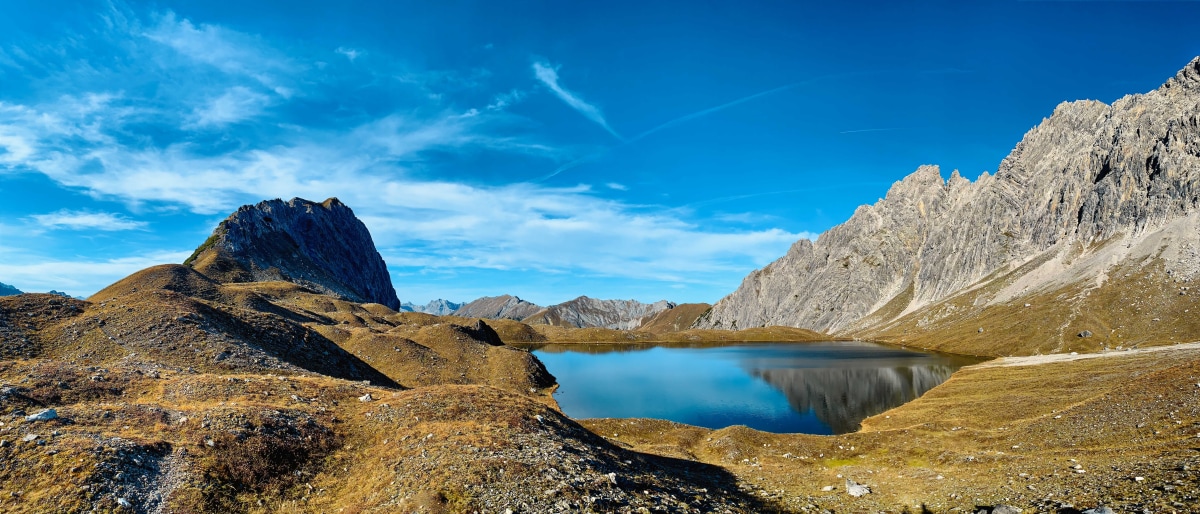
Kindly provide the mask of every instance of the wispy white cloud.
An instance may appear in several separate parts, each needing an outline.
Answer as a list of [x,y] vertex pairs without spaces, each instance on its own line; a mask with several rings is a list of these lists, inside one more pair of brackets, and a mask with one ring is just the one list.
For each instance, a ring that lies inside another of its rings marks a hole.
[[255,117],[262,112],[271,100],[267,95],[255,92],[243,86],[234,86],[194,110],[193,117],[190,126],[200,127],[221,126]]
[[610,182],[605,186],[611,189],[621,191],[627,191],[628,187],[622,184],[614,182]]
[[[780,255],[800,235],[779,229],[726,231],[691,219],[677,211],[604,199],[604,194],[627,187],[615,182],[598,186],[552,187],[526,183],[491,185],[461,182],[440,175],[438,158],[488,153],[532,157],[547,163],[568,161],[579,153],[546,143],[525,131],[530,121],[505,111],[528,94],[517,89],[499,93],[478,90],[488,77],[486,70],[398,74],[376,70],[391,88],[402,74],[428,96],[470,89],[475,104],[433,101],[385,110],[356,112],[345,124],[315,126],[277,116],[313,92],[300,85],[320,82],[321,76],[296,63],[313,61],[282,54],[256,37],[167,14],[143,24],[131,19],[113,25],[125,28],[127,39],[112,46],[131,50],[129,69],[93,71],[99,78],[86,87],[72,81],[57,97],[0,103],[0,172],[36,172],[68,189],[135,207],[147,206],[220,216],[243,204],[276,197],[341,198],[365,220],[392,268],[530,270],[551,274],[587,273],[612,277],[694,283],[733,278]],[[145,265],[183,260],[188,252],[166,252],[146,258],[95,260],[19,256],[20,249],[1,249],[0,277],[19,277],[22,289],[63,289],[91,292]],[[136,229],[146,225],[115,214],[62,211],[29,218],[47,228]],[[556,70],[544,62],[534,64],[536,77],[562,100],[618,138],[598,108],[561,86]],[[132,68],[155,86],[155,95],[138,97],[138,88],[111,88],[109,78],[125,73]],[[313,55],[329,57],[327,47]],[[372,52],[371,63],[385,58]]]
[[549,188],[525,184],[486,189],[455,183],[384,183],[387,198],[396,200],[385,207],[377,205],[361,214],[391,265],[431,268],[479,268],[509,270],[531,269],[550,273],[577,270],[603,276],[683,282],[705,282],[722,273],[738,274],[762,265],[782,254],[801,235],[777,229],[735,232],[710,229],[682,220],[668,212],[639,212],[632,206],[596,197],[588,187]]
[[512,105],[520,102],[526,95],[526,93],[517,89],[513,89],[507,92],[498,94],[494,96],[492,102],[485,108],[488,110],[494,111],[503,110]]
[[158,22],[143,34],[147,38],[171,48],[194,62],[210,66],[227,74],[244,76],[252,79],[285,98],[291,97],[296,91],[284,83],[284,78],[296,73],[299,67],[284,57],[245,34],[216,25],[206,24],[193,24],[189,19],[178,19],[174,13],[169,12],[159,18]]
[[142,229],[148,226],[146,222],[134,220],[119,214],[106,212],[96,212],[80,210],[68,210],[64,209],[53,213],[33,215],[29,217],[39,226],[50,229],[120,231]]
[[344,55],[346,58],[352,62],[356,60],[362,53],[361,51],[356,49],[345,47],[338,47],[335,51],[340,54]]
[[599,108],[585,101],[577,94],[562,87],[559,83],[557,68],[545,62],[536,62],[532,65],[536,78],[540,81],[559,97],[563,102],[603,128],[612,135],[619,140],[624,141],[624,138],[613,129],[606,120]]
[[190,250],[157,252],[149,255],[102,260],[82,258],[76,259],[62,259],[28,258],[14,261],[9,258],[0,263],[0,275],[21,291],[47,291],[53,289],[77,295],[89,295],[132,273],[150,266],[168,263],[179,263],[190,254]]

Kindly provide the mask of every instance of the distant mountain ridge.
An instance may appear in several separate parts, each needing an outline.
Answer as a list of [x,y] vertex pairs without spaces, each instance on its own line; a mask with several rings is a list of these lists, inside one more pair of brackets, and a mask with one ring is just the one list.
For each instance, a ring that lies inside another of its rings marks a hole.
[[623,330],[633,330],[639,328],[646,318],[675,307],[675,304],[664,300],[649,304],[631,300],[601,300],[581,296],[572,300],[548,307],[524,319],[524,323],[583,328],[596,327]]
[[649,304],[633,300],[601,300],[583,296],[553,306],[543,307],[510,295],[484,297],[464,304],[452,313],[456,316],[491,319],[511,319],[526,323],[579,328],[606,328],[624,330],[637,330],[657,315],[674,308],[676,304],[663,300]]
[[458,303],[452,302],[442,299],[437,299],[431,301],[425,305],[417,305],[410,302],[402,302],[399,311],[420,312],[440,316],[449,315],[464,305],[463,303]]
[[717,302],[697,327],[738,329],[770,325],[796,326],[836,334],[904,342],[923,337],[944,349],[987,353],[998,333],[1014,340],[1007,350],[1025,353],[1059,351],[1074,347],[1088,351],[1161,336],[1175,340],[1200,334],[1171,333],[1149,322],[1176,319],[1183,333],[1200,329],[1192,324],[1193,297],[1186,284],[1200,276],[1200,56],[1155,91],[1123,97],[1110,105],[1090,100],[1066,102],[1024,136],[992,176],[986,172],[973,183],[954,172],[944,181],[937,166],[924,166],[897,183],[876,204],[860,206],[849,220],[825,232],[816,241],[798,240],[782,258],[748,275],[736,291]]
[[18,295],[23,293],[13,286],[4,283],[0,283],[0,296],[5,296]]
[[494,297],[482,297],[462,305],[451,314],[458,316],[475,318],[496,319],[506,319],[521,320],[539,311],[542,307],[511,295],[503,295]]

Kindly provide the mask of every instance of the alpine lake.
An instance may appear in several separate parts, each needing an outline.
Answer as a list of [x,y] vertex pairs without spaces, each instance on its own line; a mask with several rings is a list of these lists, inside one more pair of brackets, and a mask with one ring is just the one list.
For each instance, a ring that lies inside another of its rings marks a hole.
[[565,414],[574,418],[656,418],[709,428],[743,425],[763,431],[782,433],[837,434],[856,431],[862,420],[911,401],[948,379],[958,368],[983,361],[979,358],[918,351],[866,342],[831,341],[786,343],[540,343],[519,345],[532,351],[560,383],[554,396]]

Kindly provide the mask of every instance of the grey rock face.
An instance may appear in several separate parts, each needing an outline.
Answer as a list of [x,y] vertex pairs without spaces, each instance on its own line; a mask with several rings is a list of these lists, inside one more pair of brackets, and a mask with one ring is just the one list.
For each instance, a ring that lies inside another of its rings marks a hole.
[[508,319],[521,320],[541,310],[542,307],[510,295],[504,295],[495,297],[483,297],[463,305],[454,311],[454,315],[465,317],[493,319]]
[[1198,211],[1200,204],[1200,61],[1198,57],[1156,91],[1121,98],[1111,105],[1089,100],[1064,103],[1023,137],[993,175],[985,173],[974,183],[954,172],[944,181],[937,166],[924,166],[897,183],[876,204],[859,207],[848,221],[822,234],[817,241],[799,240],[783,257],[746,277],[738,290],[715,304],[709,316],[696,322],[701,328],[744,328],[773,325],[795,326],[835,333],[875,326],[969,288],[997,271],[1010,270],[1052,250],[1099,243],[1119,235],[1141,234]]
[[549,307],[525,319],[525,323],[544,324],[581,328],[598,327],[625,330],[637,329],[647,317],[674,307],[673,303],[663,300],[649,304],[631,300],[600,300],[581,296],[575,299]]
[[332,294],[354,302],[382,304],[393,309],[399,309],[400,305],[385,264],[365,226],[348,207],[334,197],[321,203],[295,198],[286,202],[278,199],[241,207],[218,226],[209,240],[185,263],[208,276],[226,281],[290,281],[324,294]]

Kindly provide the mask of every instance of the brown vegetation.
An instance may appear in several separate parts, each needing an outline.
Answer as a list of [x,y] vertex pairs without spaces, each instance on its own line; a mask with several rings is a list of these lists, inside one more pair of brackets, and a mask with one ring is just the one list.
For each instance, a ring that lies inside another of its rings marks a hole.
[[[1103,357],[1013,366],[981,365],[966,368],[919,400],[866,420],[858,433],[832,437],[765,433],[739,427],[709,430],[656,420],[571,420],[558,413],[552,398],[553,378],[528,352],[501,343],[678,342],[703,345],[731,341],[806,341],[830,338],[807,330],[773,327],[736,331],[632,331],[531,326],[511,320],[481,320],[395,312],[381,305],[347,302],[283,282],[220,284],[179,265],[141,271],[83,302],[49,295],[0,297],[0,508],[5,512],[117,510],[189,512],[295,512],[634,511],[638,509],[677,511],[934,511],[1006,503],[1047,511],[1105,503],[1121,510],[1184,511],[1197,500],[1195,440],[1200,431],[1200,350],[1189,346],[1142,353],[1123,350],[1176,341],[1192,331],[1189,298],[1152,266],[1128,271],[1100,288],[1049,294],[1044,305],[972,311],[968,297],[912,314],[880,336],[907,343],[978,354],[998,344],[1012,352],[1112,350]],[[1178,309],[1180,318],[1127,326],[1104,326],[1107,311]],[[1030,312],[1067,321],[1045,342],[1028,322]],[[873,494],[853,499],[843,490],[845,477],[872,486]],[[915,330],[931,327],[962,337],[936,343]],[[27,422],[24,416],[54,407],[59,419]],[[1097,334],[1090,339],[1071,336],[1084,328]]]

